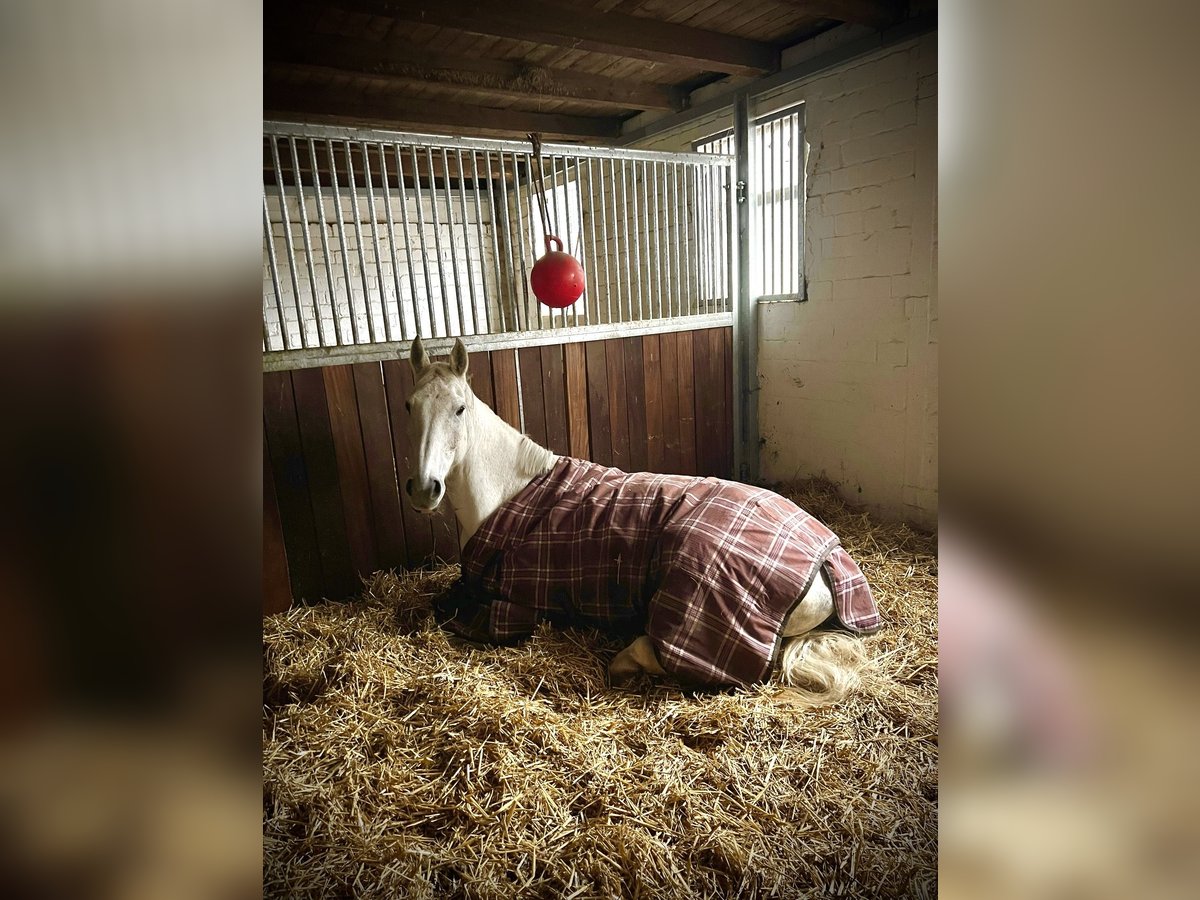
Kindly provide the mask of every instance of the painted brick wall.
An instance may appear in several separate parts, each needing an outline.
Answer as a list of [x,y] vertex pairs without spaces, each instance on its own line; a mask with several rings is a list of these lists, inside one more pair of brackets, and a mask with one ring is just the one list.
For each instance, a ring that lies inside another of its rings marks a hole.
[[[935,33],[854,62],[778,92],[757,106],[762,115],[802,101],[806,104],[806,195],[805,269],[808,301],[769,303],[760,305],[759,366],[759,417],[762,436],[761,473],[766,480],[827,473],[850,498],[880,514],[928,526],[935,524],[937,508],[937,246],[936,37]],[[659,138],[647,146],[671,150],[728,124],[728,118],[696,125],[686,133]]]

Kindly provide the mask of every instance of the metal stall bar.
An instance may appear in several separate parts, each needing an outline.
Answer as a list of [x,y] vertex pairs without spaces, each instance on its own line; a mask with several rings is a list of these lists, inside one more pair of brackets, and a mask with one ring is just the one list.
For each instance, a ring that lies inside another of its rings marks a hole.
[[[384,322],[384,330],[387,340],[395,340],[387,314],[386,291],[380,249],[378,231],[378,219],[369,160],[369,146],[365,141],[362,145],[364,161],[364,176],[367,191],[373,249],[379,293],[380,307]],[[367,312],[369,319],[373,319],[373,306],[368,299]],[[381,156],[381,167],[383,161]]]
[[[514,169],[514,186],[516,197],[516,206],[519,237],[519,242],[513,243],[520,248],[521,280],[522,295],[524,301],[526,329],[533,330],[541,325],[541,312],[536,301],[531,302],[531,296],[529,276],[531,265],[527,255],[530,238],[530,231],[526,229],[523,213],[524,202],[521,197],[520,166],[515,151],[513,155]],[[527,191],[526,200],[531,202],[533,189],[532,178],[532,155],[525,153]],[[531,327],[531,322],[537,325]]]
[[[750,262],[751,220],[749,205],[744,192],[739,191],[737,206],[737,283],[733,307],[733,375],[734,453],[736,478],[753,484],[758,475],[757,418],[757,399],[752,392],[756,380],[757,306],[752,300],[750,289]],[[750,185],[750,159],[755,149],[752,142],[756,136],[751,128],[748,97],[739,96],[734,107],[734,128],[736,177],[740,189]]]
[[659,177],[659,162],[651,162],[654,179],[653,225],[654,237],[655,264],[654,268],[657,300],[657,318],[665,318],[664,305],[662,268],[663,264],[662,245],[662,231],[659,214],[659,189],[665,180]]
[[[500,331],[509,331],[505,306],[505,299],[503,266],[499,246],[499,221],[491,172],[490,152],[484,150],[484,168],[487,173],[487,189],[493,248],[493,261],[496,271],[496,295],[495,300],[500,322]],[[503,183],[503,163],[501,159],[501,180]]]
[[[591,159],[587,159],[588,219],[592,253],[592,266],[585,266],[585,274],[587,281],[586,297],[588,302],[588,324],[593,324],[591,309],[595,312],[594,323],[599,323],[601,319],[599,296],[596,280],[598,278],[599,258],[596,234],[595,178]],[[576,157],[577,178],[581,178],[581,163]],[[579,195],[582,205],[582,181],[581,179]]]
[[[310,289],[310,296],[316,327],[318,345],[325,345],[324,333],[321,324],[319,301],[306,203],[295,137],[288,138],[293,171],[305,252],[305,260]],[[299,315],[299,297],[297,297],[297,311]],[[314,162],[314,179],[316,175]]]
[[[559,216],[556,163],[554,155],[549,155],[550,179],[549,197],[543,196],[550,209],[550,227],[558,231],[562,230],[562,221]],[[545,310],[538,307],[539,314],[548,314],[551,328],[566,327],[566,308],[556,310],[552,307]],[[545,233],[540,244],[535,241],[533,256],[534,264],[545,251]],[[565,241],[562,234],[555,234],[563,243],[563,249],[570,254],[569,238],[570,232],[568,217]],[[532,220],[536,207],[532,197],[535,188],[532,168],[530,171],[530,191],[531,197],[530,208]],[[540,194],[544,185],[544,166],[542,184],[536,188]],[[539,165],[545,166],[540,158]]]
[[[419,159],[415,145],[410,145],[410,149],[413,166],[414,186],[417,219],[418,237],[421,249],[421,267],[426,290],[424,304],[428,325],[428,335],[421,334],[422,337],[433,337],[437,335],[436,319],[434,311],[432,284],[429,268],[429,257],[425,230],[424,205],[421,188]],[[418,311],[418,321],[420,321],[420,311]],[[416,299],[414,290],[414,303]]]
[[[335,300],[335,285],[333,273],[333,261],[329,250],[328,231],[320,182],[320,176],[314,140],[310,137],[307,142],[310,159],[312,163],[314,188],[324,265],[328,290],[329,307],[333,328],[333,338],[332,345],[336,345],[338,341]],[[330,158],[331,179],[334,166],[331,153]],[[323,340],[322,344],[330,344]]]
[[[484,243],[478,180],[477,156],[474,151],[469,151],[472,159],[472,187],[476,225],[477,245],[479,252],[479,269],[483,266]],[[462,151],[458,150],[457,154],[463,205],[463,226],[464,242],[467,246],[468,265],[470,262],[470,252],[467,228],[467,219],[465,189],[465,176],[462,160]],[[477,298],[474,271],[469,271],[470,294],[473,313],[472,317],[473,331],[479,334],[480,312],[480,299]],[[483,334],[491,331],[485,284],[481,281],[482,306]]]
[[[641,255],[641,248],[640,225],[638,212],[637,173],[637,161],[633,160],[628,166],[633,184],[632,209],[633,229],[634,269],[636,277],[639,321],[647,318],[643,289],[643,278],[644,270]],[[627,197],[626,215],[629,216],[629,206]]]
[[[396,240],[388,179],[386,146],[381,141],[378,145],[384,203],[395,294],[397,319],[401,338],[405,338],[405,317],[403,307],[403,296],[400,281],[400,269],[396,254]],[[389,335],[391,331],[387,308],[385,303],[384,313]],[[399,180],[403,181],[403,170],[398,166],[397,173]]]
[[[583,189],[582,168],[578,157],[574,157],[573,162],[575,177],[578,223],[579,221],[579,239],[578,244],[585,277],[585,289],[583,299],[584,324],[592,324],[591,310],[593,297],[592,281],[594,261],[594,219],[590,215],[588,218],[593,227],[592,233],[593,241],[593,265],[589,265],[586,261],[587,252],[586,247],[587,242],[584,227]],[[576,310],[575,326],[579,325],[578,313]]]
[[673,251],[673,264],[670,268],[672,272],[671,283],[671,295],[674,301],[672,315],[677,316],[683,316],[683,293],[681,285],[682,274],[681,257],[680,204],[679,195],[678,173],[679,162],[670,162],[671,178],[669,184],[672,196],[668,208],[671,212],[673,225],[669,233],[669,252]]
[[[278,190],[280,207],[288,258],[290,279],[293,291],[291,305],[295,312],[301,347],[307,348],[309,344],[306,340],[299,306],[300,288],[296,269],[295,252],[291,230],[291,222],[287,207],[287,201],[283,183],[282,170],[277,144],[278,138],[273,137],[270,141],[275,182]],[[286,321],[281,321],[281,331],[286,329]]]
[[[292,349],[288,343],[283,311],[282,300],[276,256],[266,194],[264,190],[263,199],[263,219],[269,267],[279,326],[281,349]],[[266,321],[264,315],[264,332],[266,329]]]
[[[626,160],[621,160],[621,196],[620,221],[623,226],[623,251],[620,255],[625,259],[626,277],[624,286],[627,297],[628,315],[624,321],[632,321],[638,318],[634,313],[634,299],[633,274],[629,237],[629,217],[628,184],[626,165]],[[616,184],[616,174],[614,168],[614,197]],[[616,225],[616,210],[614,201],[614,222]]]
[[645,250],[643,273],[639,275],[639,281],[645,280],[647,299],[646,305],[647,313],[646,318],[655,318],[655,295],[653,289],[653,264],[650,251],[651,241],[651,230],[649,192],[649,176],[647,160],[641,160],[642,178],[642,218],[641,228],[644,233],[642,240]]
[[[607,312],[607,323],[613,323],[613,297],[617,293],[617,289],[611,278],[609,260],[613,252],[608,241],[607,205],[604,178],[604,161],[600,160],[596,167],[599,174],[601,223],[604,242],[604,252],[605,288]],[[620,306],[618,297],[617,309],[619,314]],[[589,159],[589,168],[592,163]]]
[[[504,153],[498,154],[501,168],[501,191],[503,203],[506,244],[506,254],[508,259],[510,278],[506,280],[511,293],[515,330],[522,331],[525,325],[525,314],[518,290],[518,269],[514,252],[517,248],[511,221],[508,180],[505,174],[505,164]],[[515,155],[514,157],[513,185],[515,191],[517,177],[515,167]]]
[[[354,225],[359,262],[359,270],[363,293],[363,302],[366,307],[366,319],[369,337],[372,343],[378,341],[370,311],[370,294],[361,223],[361,216],[359,209],[356,182],[353,170],[350,141],[345,142],[346,159],[352,202],[354,210]],[[357,321],[353,308],[352,293],[348,291],[351,301],[351,312]]]
[[[408,211],[408,200],[407,191],[403,169],[403,159],[400,145],[396,144],[393,148],[397,166],[399,195],[400,195],[402,228],[403,226],[406,262],[409,278],[409,289],[412,299],[414,320],[413,327],[413,336],[421,336],[420,311],[417,304],[417,284],[412,255],[412,244]],[[403,298],[398,294],[398,306],[403,306]],[[414,169],[414,182],[416,178]]]
[[448,337],[452,334],[451,323],[451,310],[443,262],[440,221],[438,215],[437,190],[437,184],[432,147],[427,145],[425,149],[425,155],[429,170],[430,180],[430,204],[439,288],[444,316],[443,325],[443,335]]
[[[331,179],[333,183],[336,219],[337,223],[347,301],[348,318],[353,343],[362,343],[361,336],[353,307],[352,277],[350,272],[349,251],[346,241],[346,231],[343,216],[339,183],[340,181],[332,141],[326,139],[326,146],[330,164]],[[336,322],[338,316],[335,298],[331,298]],[[344,336],[344,329],[337,330]]]
[[[459,275],[458,257],[455,248],[453,214],[448,156],[444,146],[441,150],[441,156],[443,168],[443,188],[446,210],[446,218],[447,236],[449,247],[453,281],[459,315],[457,333],[462,335],[467,333],[466,324],[466,315]],[[441,255],[439,251],[439,270],[441,270]],[[445,279],[443,274],[443,289],[445,289]]]

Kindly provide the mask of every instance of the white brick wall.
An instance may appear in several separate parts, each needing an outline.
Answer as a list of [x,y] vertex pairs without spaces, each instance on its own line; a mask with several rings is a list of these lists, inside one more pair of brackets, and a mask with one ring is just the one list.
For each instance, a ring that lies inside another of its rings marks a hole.
[[[760,471],[765,479],[782,480],[823,473],[840,483],[847,496],[877,513],[927,526],[935,524],[937,508],[937,444],[936,35],[928,35],[781,90],[758,106],[761,113],[803,101],[806,105],[807,175],[805,258],[808,302],[765,303],[760,307],[759,374],[759,420],[763,439]],[[657,149],[676,149],[729,123],[716,119],[646,144]]]

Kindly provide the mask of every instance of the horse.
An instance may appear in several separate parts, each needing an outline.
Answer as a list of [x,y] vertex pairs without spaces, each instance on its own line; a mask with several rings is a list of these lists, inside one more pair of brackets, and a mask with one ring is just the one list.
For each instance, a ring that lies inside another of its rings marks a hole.
[[[411,466],[404,488],[414,510],[429,515],[447,500],[458,521],[463,557],[463,583],[503,556],[478,547],[485,534],[492,543],[509,547],[506,595],[522,594],[520,566],[565,567],[582,552],[571,530],[586,531],[579,516],[593,516],[590,504],[606,484],[614,486],[606,495],[625,499],[645,486],[654,499],[641,501],[647,510],[668,509],[660,521],[677,521],[677,509],[698,508],[695,497],[752,494],[754,508],[778,507],[815,521],[789,501],[769,491],[712,478],[626,473],[557,455],[509,425],[475,395],[468,380],[468,350],[457,339],[447,362],[432,362],[419,337],[412,342],[409,358],[415,382],[406,402]],[[839,547],[834,535],[821,552],[839,553],[843,568],[837,571],[824,556],[812,564],[808,586],[794,580],[794,593],[767,624],[775,633],[773,649],[769,631],[755,647],[769,658],[768,674],[758,675],[753,663],[729,676],[732,665],[700,679],[714,684],[776,680],[809,705],[827,704],[843,698],[856,684],[867,659],[857,636],[825,626],[837,623],[833,576],[859,571]],[[628,591],[650,595],[629,597],[619,616],[624,632],[637,635],[607,665],[611,685],[621,685],[638,675],[662,676],[710,672],[693,647],[690,667],[677,652],[679,643],[651,634],[647,624],[674,616],[677,635],[680,616],[691,622],[699,616],[720,629],[731,616],[726,609],[713,616],[703,609],[664,613],[666,588],[651,577],[639,582],[640,571]],[[550,509],[537,512],[538,521],[558,515],[557,503],[572,515],[563,531],[550,531],[548,547],[537,547],[525,554],[525,564],[509,533],[534,517],[521,511],[533,493],[559,489],[553,481],[572,482],[574,489],[549,496]],[[505,616],[526,617],[520,596],[498,596],[493,583],[492,598],[504,616],[487,604],[475,621],[483,634],[469,632],[461,607],[452,600],[441,612],[461,626],[450,630],[477,643],[503,642],[487,629]],[[658,544],[670,543],[649,524],[648,552],[629,547],[623,535],[612,537],[618,578],[610,583],[618,593],[623,560],[644,569],[666,552]],[[597,624],[596,615],[588,617],[578,580],[554,587],[555,601],[581,614],[586,624]],[[703,593],[689,582],[674,595],[684,606]],[[722,551],[698,562],[701,567],[721,570]],[[872,600],[870,612],[859,632],[869,632],[879,625]],[[741,642],[750,625],[738,625],[733,640]],[[766,545],[775,541],[770,532],[756,531]],[[529,618],[526,636],[535,620],[555,617],[539,615]],[[608,603],[609,599],[592,597],[590,602]],[[860,588],[871,598],[863,577]],[[597,593],[609,593],[605,582]],[[805,521],[792,515],[788,522]]]

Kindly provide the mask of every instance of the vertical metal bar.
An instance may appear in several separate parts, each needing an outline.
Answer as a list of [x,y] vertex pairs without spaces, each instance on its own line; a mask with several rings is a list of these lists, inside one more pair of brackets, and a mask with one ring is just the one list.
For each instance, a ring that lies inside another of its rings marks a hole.
[[[334,346],[338,342],[334,279],[332,270],[333,264],[329,249],[328,230],[324,212],[323,199],[320,183],[319,168],[315,151],[315,143],[312,138],[308,138],[307,143],[313,170],[313,178],[319,225],[323,258],[329,297],[329,305],[334,331]],[[332,155],[330,161],[331,177],[333,170]]]
[[641,217],[638,210],[639,201],[638,194],[638,160],[630,160],[629,166],[633,189],[632,204],[633,233],[634,270],[636,278],[639,320],[646,320],[646,306],[643,287],[644,268],[641,250],[642,240],[641,233]]
[[[585,277],[585,289],[583,298],[583,312],[585,324],[592,324],[591,308],[593,299],[593,293],[591,286],[593,276],[594,256],[594,220],[591,216],[587,217],[592,226],[593,248],[593,258],[591,266],[586,261],[587,253],[584,229],[583,187],[582,170],[579,157],[575,155],[572,159],[575,175],[575,195],[577,202],[577,210],[579,229],[579,236],[578,245],[580,252],[580,256],[583,261]],[[579,324],[579,315],[576,309],[574,321],[575,326]]]
[[[514,253],[516,249],[513,231],[511,225],[509,194],[507,178],[505,174],[505,160],[503,151],[499,151],[498,155],[501,167],[501,189],[504,211],[504,218],[509,269],[511,280],[509,286],[512,290],[513,312],[517,331],[521,331],[526,323],[524,312],[518,292],[520,288],[517,282],[518,274]],[[513,175],[514,191],[517,187],[516,158],[513,153],[514,170]],[[518,195],[519,206],[519,190]]]
[[370,313],[370,297],[367,270],[361,224],[361,215],[359,211],[357,189],[353,171],[350,142],[345,141],[346,156],[352,200],[354,211],[354,223],[360,267],[360,275],[363,291],[363,301],[366,306],[366,318],[370,340],[374,343],[378,340]]
[[[281,214],[288,257],[290,279],[293,291],[292,304],[295,309],[301,348],[310,346],[305,339],[303,323],[300,313],[299,304],[300,291],[296,265],[290,217],[287,208],[287,200],[284,188],[277,143],[279,139],[273,136],[269,138],[271,146],[274,176],[279,193]],[[285,328],[287,323],[281,323]]]
[[[757,380],[757,303],[752,300],[750,288],[750,252],[751,226],[749,203],[744,197],[737,205],[737,252],[738,284],[734,305],[733,348],[734,448],[736,477],[745,482],[756,482],[758,471],[758,445],[757,403],[751,389]],[[737,180],[750,188],[750,161],[754,148],[749,113],[749,98],[743,94],[735,98],[734,116]]]
[[[604,160],[598,160],[597,168],[599,175],[600,193],[601,233],[603,237],[604,251],[603,255],[605,276],[605,298],[607,313],[607,323],[613,323],[613,298],[616,291],[614,284],[611,278],[609,262],[612,251],[608,241],[608,226],[607,204],[604,173]],[[591,161],[589,157],[589,171],[591,167]],[[620,309],[618,300],[618,315]]]
[[[549,196],[543,195],[544,202],[550,207],[550,226],[552,233],[562,241],[564,250],[569,253],[569,245],[560,233],[562,226],[559,210],[555,158],[552,154],[549,158],[551,173]],[[548,314],[551,328],[556,328],[560,324],[565,326],[565,309],[557,311],[561,321],[555,321],[556,310],[552,308],[545,310],[538,308],[539,313]],[[542,244],[533,247],[533,256],[534,262],[539,258],[539,254],[545,252],[544,233]],[[532,217],[536,205],[531,198],[534,190],[532,167],[529,172],[531,200],[530,207]],[[540,156],[538,161],[543,177],[537,189],[541,194],[544,187],[544,163]]]
[[672,316],[682,316],[682,292],[680,288],[680,281],[682,274],[680,259],[681,243],[679,223],[680,217],[679,212],[678,163],[673,161],[669,164],[671,174],[670,178],[671,198],[668,208],[671,214],[671,226],[669,230],[669,250],[673,258],[673,263],[669,265],[671,287],[670,294],[673,299]]
[[[634,296],[633,271],[631,257],[629,231],[629,221],[630,217],[627,168],[626,161],[622,160],[621,166],[622,220],[624,239],[624,256],[626,263],[626,287],[629,297],[629,322],[635,319],[633,308]],[[638,297],[640,310],[640,292]]]
[[[399,266],[396,254],[396,240],[393,215],[391,208],[391,200],[387,169],[387,156],[385,146],[381,141],[378,145],[380,161],[382,186],[384,197],[385,212],[395,293],[397,319],[399,326],[401,340],[405,337],[405,320],[400,282]],[[398,166],[398,177],[402,182],[403,176],[402,171]],[[388,312],[385,304],[384,310],[385,322],[387,322]],[[387,327],[390,335],[390,322]],[[389,339],[396,340],[395,336]]]
[[682,256],[684,267],[683,281],[685,293],[685,304],[684,315],[694,315],[697,311],[696,296],[698,292],[695,288],[695,244],[692,237],[692,229],[697,215],[694,185],[694,166],[690,163],[686,163],[683,170],[683,185],[685,197],[685,218],[683,232],[683,251]]
[[263,198],[263,220],[269,265],[275,302],[276,312],[278,319],[282,349],[292,349],[287,340],[286,324],[284,320],[277,262],[266,194],[264,189]]
[[[351,331],[351,340],[347,341],[343,331],[338,331],[342,336],[342,343],[362,343],[357,322],[354,313],[352,299],[353,295],[349,261],[349,252],[346,240],[346,233],[340,196],[339,179],[332,141],[327,138],[326,145],[334,191],[335,209],[346,293],[348,317]],[[335,321],[338,317],[336,298],[333,298]]]
[[324,331],[321,325],[321,316],[308,220],[306,203],[295,137],[288,138],[293,168],[296,192],[301,222],[306,265],[310,289],[310,295],[317,334],[318,345],[325,346]]
[[[772,161],[776,171],[775,181],[777,198],[775,206],[777,211],[776,244],[781,250],[784,241],[783,224],[784,215],[783,194],[783,157],[782,136],[783,124],[782,120],[777,120],[774,124],[774,157]],[[776,266],[779,271],[778,287],[777,292],[782,293],[786,292],[785,275],[782,265],[782,255],[779,249],[775,250]]]
[[[404,245],[414,320],[413,327],[413,336],[420,335],[420,311],[418,307],[416,278],[413,264],[407,191],[403,169],[403,161],[401,147],[397,143],[394,147],[396,160],[402,224],[404,236]],[[397,298],[398,308],[403,308],[403,299],[398,288]],[[403,333],[404,331],[404,318],[402,314],[401,319]]]
[[466,334],[466,316],[459,276],[459,270],[454,233],[453,212],[447,149],[443,146],[440,151],[443,165],[443,187],[447,220],[447,231],[453,280],[459,313],[458,334]]
[[[484,260],[484,237],[479,187],[478,159],[476,150],[470,149],[472,165],[472,190],[474,202],[475,219],[478,251],[478,271],[480,275],[480,293],[482,293],[482,306],[484,329],[484,333],[492,333],[489,307],[485,280],[483,280]],[[474,284],[474,270],[471,276],[472,301],[474,308],[474,321],[478,332],[479,313],[478,302],[476,298]],[[459,156],[460,174],[462,169],[460,151]],[[470,255],[468,249],[468,260]]]
[[663,264],[662,247],[662,232],[659,213],[659,190],[662,180],[659,176],[659,162],[651,162],[654,186],[653,199],[653,218],[654,250],[655,264],[654,268],[657,299],[657,319],[665,318],[663,304],[663,287],[662,268]]
[[[494,188],[490,165],[490,151],[484,151],[484,167],[487,174],[487,188],[493,249],[493,260],[496,270],[496,304],[500,320],[500,327],[502,332],[508,331],[507,316],[504,304],[506,293],[506,286],[499,245],[499,223],[500,219],[496,205]],[[501,180],[503,183],[503,162],[501,158]]]
[[794,122],[795,138],[794,166],[795,170],[794,191],[796,198],[795,221],[796,225],[795,244],[797,279],[797,292],[807,300],[807,288],[805,275],[804,233],[805,223],[805,179],[806,175],[804,131],[806,108],[802,106],[796,113]]
[[648,161],[642,160],[641,166],[642,174],[642,220],[641,227],[644,233],[643,242],[645,246],[645,255],[643,269],[644,278],[646,286],[646,318],[655,319],[654,305],[651,252],[650,254],[651,238]]
[[[599,260],[596,233],[595,183],[591,156],[587,158],[588,218],[592,250],[592,262],[590,267],[584,267],[587,281],[587,297],[588,305],[587,320],[589,325],[593,323],[592,309],[594,312],[594,323],[599,324],[601,320],[599,297],[596,281],[598,276]],[[578,156],[576,158],[576,169],[580,187],[580,201],[582,205],[582,189],[581,166]]]
[[711,260],[709,241],[710,218],[708,181],[709,165],[697,165],[697,174],[699,201],[698,206],[700,213],[698,220],[698,241],[701,262],[699,274],[700,282],[701,308],[706,312],[711,312],[710,272]]
[[[566,212],[569,252],[578,259],[583,260],[582,243],[582,230],[581,221],[575,221],[576,205],[571,203],[571,194],[569,178],[569,164],[567,156],[561,155],[563,188],[563,206]],[[570,308],[572,325],[579,325],[579,310],[575,303]],[[566,325],[566,311],[564,308],[564,325]],[[577,233],[575,227],[576,223],[580,225]]]
[[429,331],[428,335],[420,335],[424,337],[432,337],[437,335],[436,320],[429,266],[429,258],[424,220],[424,204],[421,188],[419,158],[415,144],[409,146],[413,164],[414,182],[414,192],[416,204],[418,235],[421,251],[421,265],[426,291],[424,305],[428,323]]
[[[369,147],[365,140],[362,144],[364,160],[364,174],[368,197],[368,209],[371,220],[372,243],[375,260],[377,280],[379,291],[380,308],[384,321],[384,333],[389,341],[394,339],[387,315],[386,295],[378,235],[378,219],[374,196],[369,159]],[[372,306],[368,301],[368,318],[372,317]]]
[[435,249],[437,264],[438,282],[442,300],[442,305],[444,316],[444,328],[443,335],[448,337],[451,333],[451,310],[441,244],[440,222],[438,214],[437,191],[437,181],[435,171],[432,145],[425,145],[425,154],[430,176],[430,205]]
[[[516,190],[518,227],[520,238],[521,286],[525,305],[527,329],[532,326],[532,330],[541,330],[541,311],[536,300],[531,301],[529,277],[528,273],[532,263],[526,255],[529,248],[530,232],[525,229],[520,188],[519,166],[516,153],[514,150],[514,182]],[[527,195],[528,200],[533,201],[532,154],[525,153],[525,158],[528,188]]]

